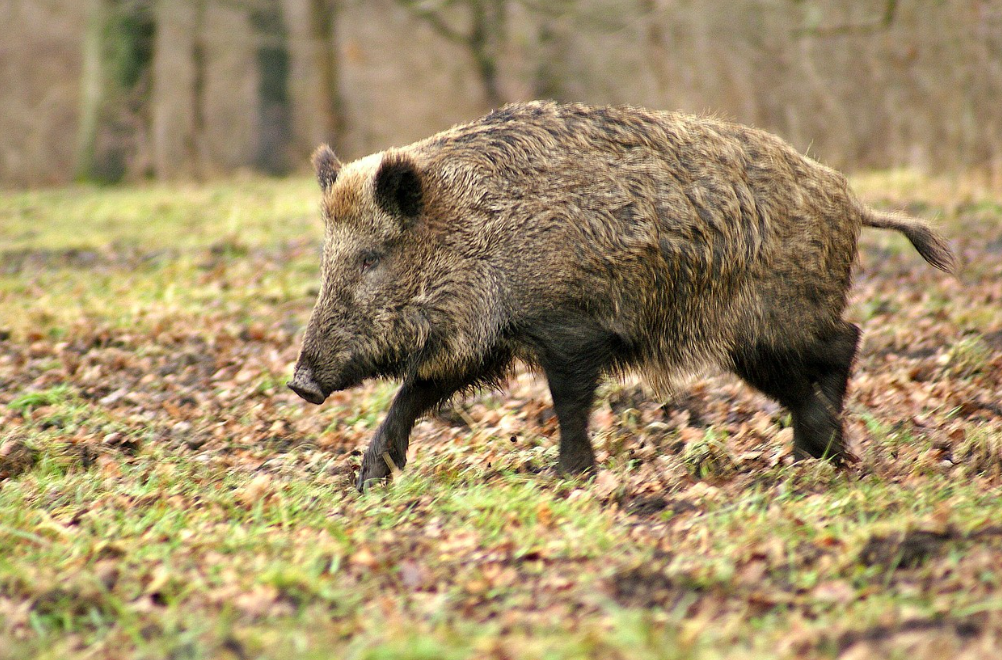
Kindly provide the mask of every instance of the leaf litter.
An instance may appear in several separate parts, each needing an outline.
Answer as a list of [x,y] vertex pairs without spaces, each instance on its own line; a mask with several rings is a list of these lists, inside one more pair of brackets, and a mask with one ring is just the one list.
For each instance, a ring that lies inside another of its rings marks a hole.
[[92,236],[101,248],[18,247],[0,273],[0,637],[12,649],[62,648],[64,656],[143,657],[154,655],[281,657],[286,649],[337,649],[366,658],[361,649],[391,649],[416,635],[432,648],[462,657],[536,657],[534,649],[565,646],[569,657],[638,657],[639,649],[669,649],[676,657],[880,657],[901,650],[917,657],[972,657],[1002,645],[1002,539],[997,522],[1002,515],[1002,266],[987,247],[1002,241],[1002,218],[967,217],[958,206],[946,229],[967,263],[960,279],[945,278],[878,236],[866,235],[849,318],[863,325],[865,338],[847,398],[847,431],[860,462],[841,472],[816,462],[792,463],[788,414],[730,377],[711,377],[672,403],[655,401],[633,382],[607,384],[591,420],[599,472],[591,480],[566,480],[553,473],[558,432],[543,378],[518,372],[499,391],[469,394],[415,426],[409,464],[391,483],[361,497],[352,488],[361,453],[392,396],[393,384],[373,383],[335,395],[321,408],[307,407],[284,388],[312,301],[319,233],[256,232],[257,242],[225,238],[138,251],[125,236]]

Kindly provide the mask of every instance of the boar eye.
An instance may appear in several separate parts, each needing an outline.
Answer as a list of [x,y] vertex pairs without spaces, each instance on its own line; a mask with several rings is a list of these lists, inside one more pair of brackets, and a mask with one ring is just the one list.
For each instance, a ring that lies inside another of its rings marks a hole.
[[363,254],[360,260],[360,269],[363,274],[371,270],[376,266],[377,266],[380,260],[380,255],[373,252],[369,252],[364,254]]

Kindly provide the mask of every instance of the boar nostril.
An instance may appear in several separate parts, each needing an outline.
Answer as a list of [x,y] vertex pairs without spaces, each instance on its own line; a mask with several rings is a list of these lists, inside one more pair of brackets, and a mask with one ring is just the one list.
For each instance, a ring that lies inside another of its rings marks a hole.
[[298,369],[295,374],[293,379],[287,383],[287,386],[303,399],[311,403],[318,405],[325,401],[326,396],[317,382],[313,379],[312,374],[309,369]]

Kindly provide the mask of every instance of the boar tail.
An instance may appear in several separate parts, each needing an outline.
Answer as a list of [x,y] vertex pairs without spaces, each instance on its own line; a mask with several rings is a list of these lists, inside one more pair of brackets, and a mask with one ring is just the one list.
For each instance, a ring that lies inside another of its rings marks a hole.
[[924,259],[935,268],[948,273],[954,273],[956,269],[956,259],[945,239],[924,222],[901,213],[879,211],[865,207],[863,214],[863,224],[870,227],[896,230],[902,232],[909,240]]

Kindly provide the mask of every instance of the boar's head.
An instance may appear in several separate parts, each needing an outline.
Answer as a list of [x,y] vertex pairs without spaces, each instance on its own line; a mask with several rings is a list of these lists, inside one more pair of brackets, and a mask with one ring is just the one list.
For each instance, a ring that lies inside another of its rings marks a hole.
[[322,146],[314,154],[313,163],[322,192],[321,208],[325,226],[320,289],[304,338],[290,388],[307,401],[320,405],[332,391],[348,388],[369,377],[400,376],[411,370],[429,336],[429,325],[420,303],[436,260],[417,235],[426,202],[420,171],[411,154],[388,151],[343,166],[328,146]]

